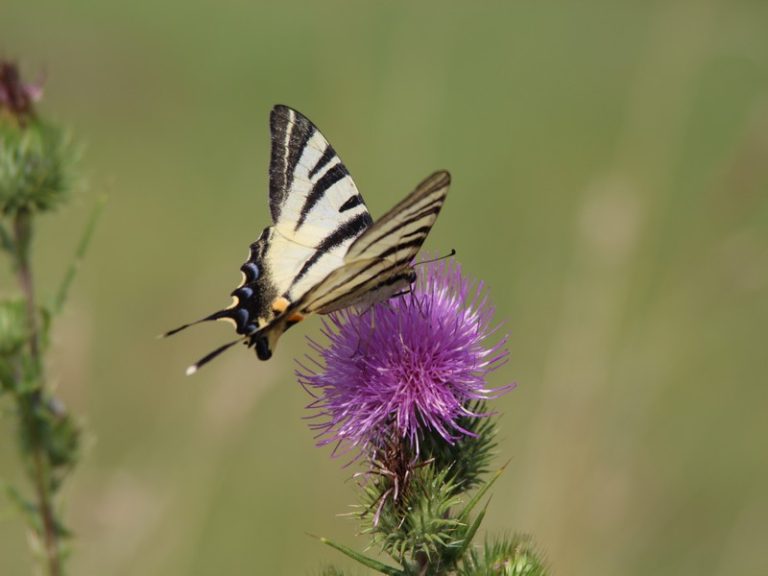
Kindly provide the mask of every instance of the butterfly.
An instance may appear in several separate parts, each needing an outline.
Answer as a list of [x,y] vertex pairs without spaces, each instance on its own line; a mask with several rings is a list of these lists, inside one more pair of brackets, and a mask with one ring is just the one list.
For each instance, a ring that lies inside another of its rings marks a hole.
[[276,105],[270,114],[271,154],[269,173],[269,205],[273,224],[263,230],[259,238],[250,245],[250,256],[241,268],[242,282],[233,292],[231,306],[163,334],[169,336],[200,322],[223,320],[232,323],[240,337],[217,348],[188,368],[187,373],[191,374],[230,347],[241,341],[254,348],[259,359],[269,360],[282,333],[312,313],[325,314],[351,306],[367,307],[409,290],[416,278],[413,260],[431,229],[443,205],[450,182],[448,171],[434,172],[375,223],[347,169],[331,145],[311,121],[291,107]]

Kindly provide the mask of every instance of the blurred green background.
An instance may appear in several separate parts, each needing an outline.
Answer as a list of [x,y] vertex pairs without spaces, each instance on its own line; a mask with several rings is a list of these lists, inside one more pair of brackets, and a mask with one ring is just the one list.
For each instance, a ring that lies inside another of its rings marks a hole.
[[[520,386],[497,404],[502,413],[499,463],[512,462],[496,486],[485,529],[531,532],[558,574],[768,574],[768,478],[768,3],[761,1],[404,2],[58,1],[3,0],[0,10],[0,53],[20,61],[28,78],[46,75],[44,114],[69,127],[85,146],[82,168],[88,184],[62,213],[43,219],[37,242],[37,274],[43,294],[59,282],[95,197],[106,192],[111,198],[67,311],[55,330],[55,350],[49,368],[67,405],[88,425],[88,450],[64,492],[65,516],[76,532],[71,574],[128,576],[236,574],[312,574],[326,561],[349,564],[306,534],[320,534],[361,549],[354,520],[339,517],[355,500],[350,468],[316,447],[303,419],[308,398],[293,377],[293,358],[307,351],[303,335],[318,333],[316,318],[287,334],[269,364],[238,348],[190,379],[183,375],[187,364],[232,335],[228,325],[209,325],[162,342],[154,335],[228,304],[249,244],[267,223],[268,113],[275,102],[295,106],[320,126],[348,165],[375,218],[436,168],[450,168],[455,183],[426,249],[441,254],[454,247],[468,272],[486,281],[510,333],[511,362],[493,376],[493,384],[517,381]],[[32,573],[22,521],[0,505],[0,574]],[[21,479],[8,419],[0,443],[0,477]],[[13,289],[5,268],[0,290]]]

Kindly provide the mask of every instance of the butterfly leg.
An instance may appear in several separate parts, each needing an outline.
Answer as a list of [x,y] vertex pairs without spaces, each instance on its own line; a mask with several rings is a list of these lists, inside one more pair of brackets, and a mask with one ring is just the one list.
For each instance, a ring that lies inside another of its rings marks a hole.
[[[370,320],[368,328],[369,336],[373,333],[375,322],[375,313],[374,306],[370,305],[361,315],[368,315]],[[358,325],[358,339],[357,346],[355,352],[352,357],[359,356],[363,354],[362,346],[364,341],[364,339],[360,333],[360,325]]]
[[401,297],[409,294],[413,292],[413,289],[410,287],[402,291],[396,293],[391,296],[391,298]]

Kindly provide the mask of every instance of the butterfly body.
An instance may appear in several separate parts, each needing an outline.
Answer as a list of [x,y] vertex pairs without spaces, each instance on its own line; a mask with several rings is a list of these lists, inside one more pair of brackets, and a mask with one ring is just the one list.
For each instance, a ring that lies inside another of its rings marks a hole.
[[[447,172],[436,172],[375,223],[345,166],[329,143],[308,119],[293,109],[277,105],[272,112],[270,122],[272,138],[269,205],[273,222],[250,247],[249,257],[241,267],[242,282],[232,293],[232,305],[197,321],[226,320],[233,324],[240,338],[211,352],[187,371],[192,372],[237,342],[245,341],[263,361],[270,358],[280,335],[311,313],[325,314],[350,306],[369,306],[408,289],[416,277],[412,261],[435,221],[444,201],[451,178]],[[173,334],[191,325],[187,324],[168,333]]]

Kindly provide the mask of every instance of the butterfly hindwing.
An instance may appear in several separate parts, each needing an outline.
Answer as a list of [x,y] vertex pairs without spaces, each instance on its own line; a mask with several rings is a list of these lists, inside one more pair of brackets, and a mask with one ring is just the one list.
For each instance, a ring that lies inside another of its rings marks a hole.
[[421,182],[416,189],[379,219],[352,243],[345,257],[346,262],[370,258],[380,258],[399,262],[412,260],[420,248],[435,222],[444,202],[450,182],[450,174],[446,171],[438,171]]

